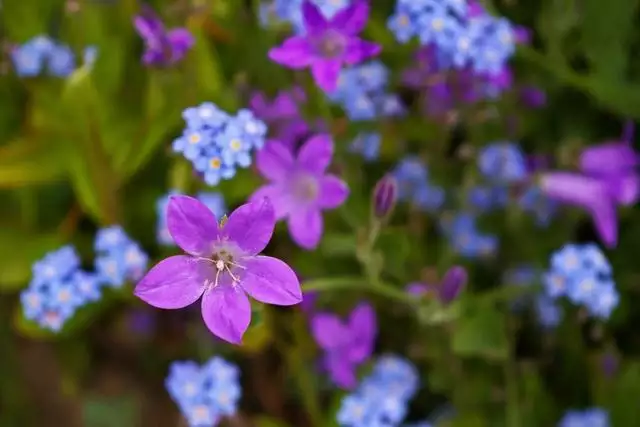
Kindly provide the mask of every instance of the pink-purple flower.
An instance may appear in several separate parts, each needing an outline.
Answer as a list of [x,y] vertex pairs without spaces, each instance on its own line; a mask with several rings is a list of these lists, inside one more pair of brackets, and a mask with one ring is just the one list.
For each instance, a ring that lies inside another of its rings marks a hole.
[[325,173],[333,157],[333,141],[329,135],[321,134],[310,137],[302,146],[295,155],[290,148],[275,140],[268,141],[264,148],[257,154],[256,161],[259,173],[270,182],[261,187],[252,195],[251,200],[269,199],[273,205],[277,219],[287,219],[290,235],[299,246],[306,249],[314,249],[318,245],[323,232],[323,223],[322,210],[338,208],[347,199],[349,192],[347,184],[337,176]]
[[337,315],[329,313],[319,313],[312,316],[311,323],[312,334],[317,343],[324,351],[324,366],[332,380],[337,386],[347,389],[352,389],[357,385],[356,370],[357,366],[368,360],[372,353],[377,333],[377,323],[374,309],[368,303],[360,303],[351,313],[347,321],[343,322]]
[[300,284],[294,271],[282,260],[258,254],[266,247],[272,236],[276,222],[273,208],[270,202],[265,199],[243,205],[234,210],[225,222],[219,225],[214,215],[202,202],[189,196],[175,195],[170,198],[167,210],[167,226],[177,245],[185,251],[185,255],[172,256],[163,260],[151,269],[135,288],[135,295],[152,306],[165,309],[176,309],[186,307],[202,297],[201,306],[204,322],[211,332],[222,339],[238,345],[251,320],[251,306],[247,294],[263,303],[286,306],[296,304],[302,301]]
[[174,63],[180,61],[194,44],[194,38],[186,28],[175,28],[168,31],[158,16],[150,9],[150,8],[145,7],[142,13],[134,18],[134,26],[145,42],[145,51],[142,58],[144,63],[148,65],[169,65]]
[[306,31],[304,35],[298,35],[285,40],[282,45],[271,49],[269,53],[269,58],[280,64],[293,69],[299,69],[310,68],[314,79],[320,88],[328,92],[336,90],[340,71],[343,64],[354,65],[379,54],[382,48],[378,44],[360,39],[358,35],[365,27],[369,13],[369,4],[363,0],[357,0],[351,5],[341,10],[332,18],[327,20],[318,7],[309,1],[305,0],[302,6],[303,21]]

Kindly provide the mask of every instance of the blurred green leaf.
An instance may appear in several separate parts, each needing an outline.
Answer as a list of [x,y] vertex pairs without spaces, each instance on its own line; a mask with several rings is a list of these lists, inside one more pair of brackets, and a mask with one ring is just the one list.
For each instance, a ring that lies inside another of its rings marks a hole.
[[11,291],[19,289],[28,283],[31,275],[31,268],[33,263],[50,251],[57,248],[64,243],[59,235],[55,234],[33,234],[11,229],[0,230],[0,241],[5,242],[0,248],[0,291]]
[[631,426],[640,425],[640,405],[638,405],[638,396],[640,396],[640,362],[634,360],[624,365],[619,373],[612,391],[606,397],[606,402],[601,402],[610,409],[611,425],[616,426]]
[[505,315],[492,305],[488,304],[484,304],[479,307],[475,307],[457,320],[453,335],[452,346],[452,350],[457,354],[461,356],[483,357],[488,359],[505,360],[508,355],[508,343],[506,335],[505,319]]
[[402,233],[391,230],[385,230],[377,237],[376,246],[382,252],[384,259],[384,270],[396,278],[405,278],[406,274],[406,263],[411,251],[411,243],[409,233]]
[[82,411],[83,425],[86,427],[114,427],[133,426],[137,424],[138,410],[134,396],[128,395],[110,398],[106,397],[94,397],[85,399],[82,406]]
[[201,25],[194,25],[193,31],[196,41],[190,54],[194,62],[193,67],[196,74],[196,82],[191,82],[196,84],[200,93],[199,95],[207,98],[214,99],[220,95],[223,89],[224,79],[218,61],[215,50],[211,45],[207,36]]
[[354,257],[358,246],[357,237],[355,233],[326,233],[322,239],[320,249],[323,254],[327,256],[338,257]]
[[27,140],[18,140],[4,146],[0,150],[0,188],[16,188],[52,182],[64,177],[67,163],[65,150],[59,149],[52,144],[34,144]]
[[567,35],[579,24],[580,20],[576,0],[545,0],[542,4],[542,8],[537,20],[537,28],[541,37],[545,44],[545,52],[553,63],[558,66],[563,66],[566,62],[566,57],[564,54],[564,42]]

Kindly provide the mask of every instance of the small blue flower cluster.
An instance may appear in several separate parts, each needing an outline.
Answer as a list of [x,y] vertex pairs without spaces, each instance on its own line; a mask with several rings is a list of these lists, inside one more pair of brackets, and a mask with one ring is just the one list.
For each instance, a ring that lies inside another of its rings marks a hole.
[[436,47],[441,65],[446,63],[449,67],[459,69],[468,67],[478,74],[499,74],[505,67],[507,62],[515,51],[515,30],[508,20],[491,16],[475,4],[471,5],[465,0],[398,0],[394,14],[389,18],[388,26],[400,43],[407,43],[414,35],[418,37],[422,45],[431,45]]
[[444,235],[448,240],[455,253],[468,258],[486,257],[494,255],[497,251],[499,239],[496,236],[482,233],[477,229],[476,218],[473,214],[466,212],[461,212],[451,217],[442,217],[440,223],[441,229]]
[[338,82],[338,88],[333,92],[326,95],[333,102],[342,106],[348,118],[353,121],[362,121],[373,120],[379,117],[397,117],[405,114],[405,109],[399,97],[395,94],[388,93],[386,89],[389,72],[382,62],[375,60],[342,70]]
[[[305,31],[301,7],[304,0],[271,0],[260,3],[260,21],[263,26],[284,22],[288,22],[293,26],[296,33],[302,35]],[[312,3],[319,7],[324,16],[328,19],[332,18],[337,12],[350,4],[350,0],[311,0]]]
[[51,331],[58,332],[67,320],[72,317],[78,308],[101,297],[101,280],[98,275],[84,271],[80,269],[80,260],[75,249],[71,246],[65,246],[55,251],[51,252],[33,265],[33,277],[28,288],[21,293],[21,301],[25,317],[36,322],[42,327]]
[[129,238],[120,226],[111,226],[99,230],[95,239],[94,245],[97,255],[95,261],[95,269],[107,285],[116,288],[122,287],[127,280],[138,280],[147,269],[148,259],[147,254],[142,250],[138,244]]
[[239,400],[241,396],[241,389],[239,381],[239,369],[233,364],[219,357],[214,357],[202,366],[190,361],[177,361],[171,365],[169,374],[165,382],[166,387],[171,397],[177,404],[188,423],[189,427],[209,427],[216,426],[221,417],[234,415],[237,411]]
[[444,204],[446,195],[445,190],[441,187],[430,183],[428,169],[418,157],[414,156],[407,156],[399,162],[393,173],[398,183],[398,196],[399,200],[408,201],[421,211],[428,212],[434,212],[440,209]]
[[416,368],[408,361],[396,356],[383,356],[376,363],[370,375],[365,378],[355,392],[345,397],[337,414],[337,421],[341,427],[363,427],[392,426],[399,425],[406,415],[408,403],[418,389],[419,379]]
[[505,207],[507,205],[509,196],[508,193],[508,189],[504,186],[491,186],[477,185],[467,190],[467,201],[471,209],[479,213],[485,213],[497,209]]
[[192,164],[196,171],[203,176],[204,181],[209,185],[216,186],[221,180],[233,178],[238,167],[247,168],[252,162],[251,154],[253,149],[260,149],[264,146],[267,127],[264,122],[256,118],[250,110],[242,109],[233,117],[211,103],[204,103],[198,106],[187,108],[183,113],[186,126],[182,136],[173,142],[173,150],[178,153],[182,153]]
[[[30,40],[19,46],[15,47],[11,53],[11,57],[16,73],[21,77],[34,77],[39,75],[46,70],[49,75],[56,77],[67,77],[73,72],[76,66],[74,54],[70,47],[56,42],[47,36],[41,35]],[[85,48],[84,57],[84,62],[91,64],[95,61],[97,54],[97,49],[92,46]]]
[[608,412],[599,408],[591,408],[582,411],[574,410],[567,411],[561,421],[559,422],[558,427],[609,427],[610,425]]
[[[174,246],[175,243],[167,227],[167,209],[170,196],[178,194],[180,193],[176,191],[171,191],[166,195],[158,199],[156,205],[158,222],[157,220],[157,240],[159,244],[167,246]],[[196,195],[196,198],[208,207],[213,213],[218,221],[227,213],[226,205],[222,194],[217,192],[201,192]]]
[[378,159],[380,151],[382,136],[377,132],[360,132],[351,143],[349,147],[350,152],[360,155],[365,161],[370,162]]
[[558,208],[558,202],[546,196],[538,186],[532,185],[527,188],[520,196],[518,199],[518,203],[521,209],[525,212],[533,215],[538,226],[545,227],[549,225],[555,214]]
[[510,142],[494,142],[482,148],[478,154],[477,163],[481,174],[487,179],[497,184],[510,184],[520,182],[527,178],[529,174],[525,156],[518,145]]
[[612,278],[612,268],[602,252],[595,244],[567,244],[552,255],[550,269],[543,275],[543,282],[547,296],[554,300],[564,296],[574,303],[586,307],[590,315],[598,318],[607,319],[619,303],[619,296]]

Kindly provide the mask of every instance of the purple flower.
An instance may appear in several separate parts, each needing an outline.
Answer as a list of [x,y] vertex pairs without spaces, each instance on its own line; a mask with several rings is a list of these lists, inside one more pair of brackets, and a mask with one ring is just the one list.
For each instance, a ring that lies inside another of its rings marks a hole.
[[299,246],[306,249],[314,249],[318,245],[323,232],[323,223],[322,210],[337,208],[345,201],[350,191],[346,183],[336,176],[326,174],[326,170],[330,163],[333,155],[333,141],[327,133],[310,137],[301,147],[295,157],[290,149],[278,141],[272,140],[257,154],[256,161],[259,173],[271,182],[260,188],[251,196],[251,200],[270,199],[274,207],[276,219],[287,219],[290,235]]
[[194,39],[187,29],[183,28],[175,28],[167,31],[158,16],[150,9],[150,8],[145,7],[141,15],[137,15],[134,19],[134,25],[137,31],[143,39],[145,43],[145,51],[142,58],[144,63],[148,65],[169,65],[177,62],[181,60],[194,43]]
[[319,313],[314,315],[311,320],[312,333],[317,343],[324,351],[324,365],[334,383],[343,389],[353,389],[357,384],[355,369],[360,364],[366,361],[371,356],[377,332],[376,318],[374,309],[368,303],[360,303],[351,313],[346,323],[342,322],[338,316],[328,313]]
[[302,12],[306,34],[294,36],[284,41],[283,45],[271,49],[269,53],[270,59],[280,64],[293,69],[301,69],[309,67],[314,78],[319,87],[328,92],[333,92],[336,88],[342,64],[354,65],[379,54],[381,48],[378,44],[360,39],[357,35],[364,29],[369,13],[369,5],[363,0],[357,0],[351,5],[341,10],[331,19],[327,20],[318,7],[309,1],[305,0],[302,6]]
[[274,231],[275,219],[273,207],[267,199],[243,205],[233,211],[225,223],[219,225],[214,215],[201,201],[188,196],[172,195],[167,210],[167,226],[176,244],[184,250],[187,254],[168,257],[154,266],[136,286],[134,294],[156,308],[175,309],[186,307],[202,297],[201,308],[205,324],[213,334],[228,342],[239,344],[251,320],[251,306],[246,294],[263,303],[288,306],[302,302],[301,288],[295,272],[284,262],[275,258],[257,255],[266,247]]

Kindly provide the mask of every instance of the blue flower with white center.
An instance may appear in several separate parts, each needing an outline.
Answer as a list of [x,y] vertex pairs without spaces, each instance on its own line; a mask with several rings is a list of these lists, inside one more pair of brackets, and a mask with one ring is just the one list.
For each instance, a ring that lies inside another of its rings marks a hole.
[[246,139],[243,130],[237,126],[234,124],[227,126],[224,132],[222,132],[218,140],[218,146],[220,146],[223,163],[230,166],[248,167],[251,163],[251,158],[250,153],[251,147],[250,142]]
[[516,144],[508,142],[496,142],[482,148],[478,156],[478,167],[483,176],[490,180],[495,182],[512,183],[524,180],[527,176],[528,172],[525,155]]
[[140,247],[137,243],[133,241],[128,237],[120,226],[112,226],[98,231],[95,241],[95,247],[98,254],[94,262],[96,271],[105,282],[106,284],[117,288],[122,287],[127,280],[135,281],[140,278],[147,268],[148,262],[148,256]]
[[390,16],[387,22],[387,26],[394,34],[397,41],[403,44],[407,43],[411,38],[417,35],[416,19],[409,11],[398,8],[393,15]]
[[566,277],[572,276],[580,272],[584,269],[583,260],[583,249],[580,245],[574,244],[566,244],[559,250],[553,253],[551,259],[551,266],[553,271]]
[[365,161],[373,161],[378,159],[381,145],[381,135],[376,132],[362,132],[357,135],[350,145],[349,148],[352,153],[360,154]]
[[245,141],[246,139],[249,143],[249,148],[259,149],[263,148],[268,130],[266,124],[255,116],[251,110],[245,109],[240,109],[234,119],[234,125],[243,132]]
[[78,270],[72,275],[72,280],[75,284],[78,294],[83,301],[84,302],[93,302],[98,301],[101,297],[102,280],[97,274]]
[[218,357],[214,357],[201,367],[193,362],[175,362],[171,365],[169,374],[165,381],[165,385],[171,397],[177,404],[191,427],[210,426],[217,425],[218,419],[223,416],[232,416],[237,412],[241,391],[239,380],[239,372],[236,366]]
[[573,410],[567,411],[559,423],[557,427],[610,427],[609,415],[606,410],[599,408],[591,408],[584,410]]
[[66,77],[73,73],[75,66],[75,57],[73,51],[68,46],[57,44],[48,52],[48,70],[50,74],[56,77]]
[[188,107],[183,111],[182,116],[186,123],[188,128],[193,129],[214,129],[214,130],[222,128],[231,117],[227,113],[220,109],[214,104],[210,102],[206,102],[194,107]]
[[65,279],[74,272],[80,268],[80,260],[74,247],[70,246],[65,246],[57,250],[49,253],[41,260],[35,262],[32,269],[34,283],[49,283],[53,281],[59,281]]

